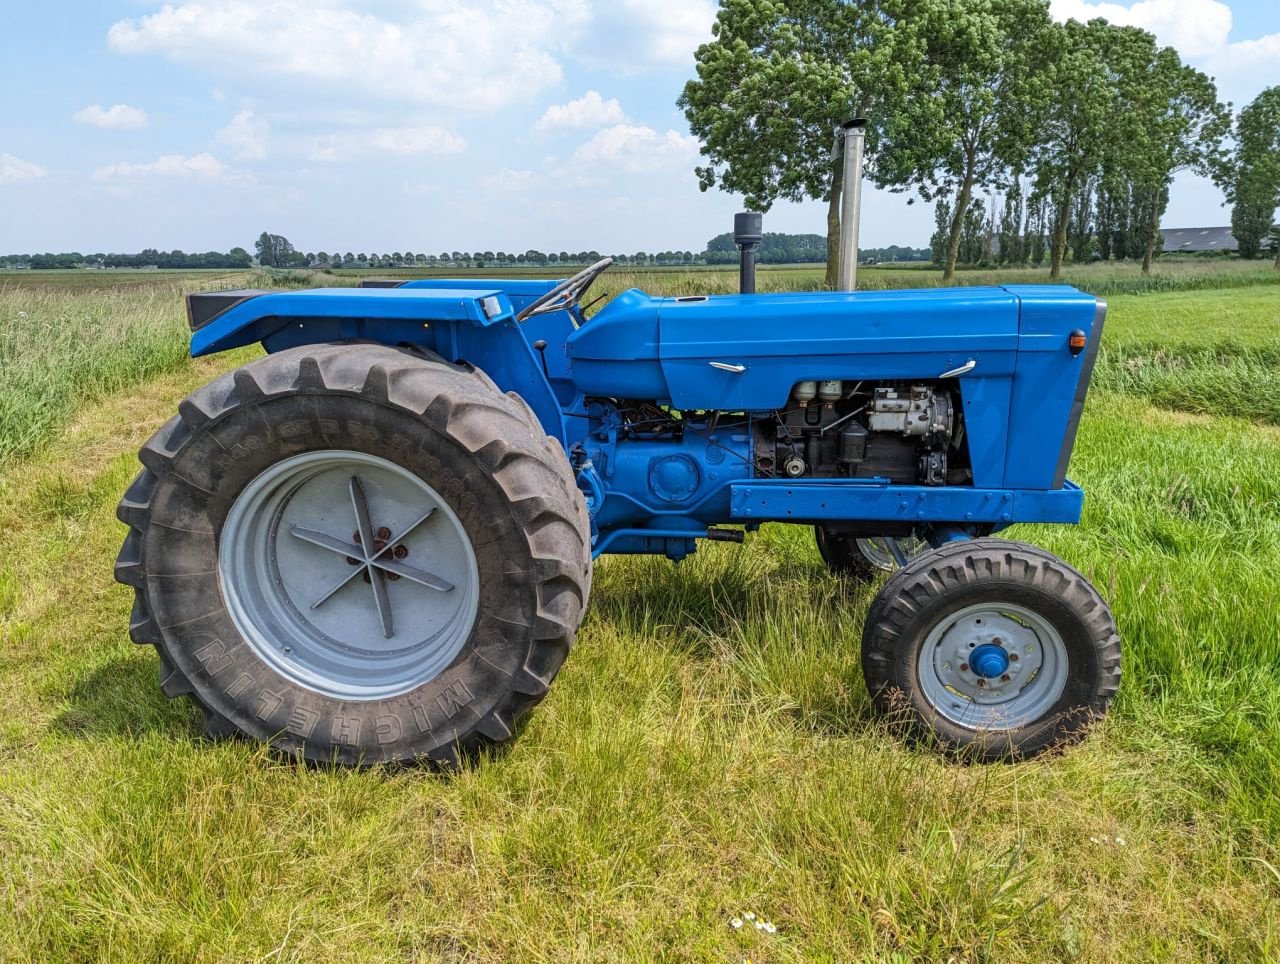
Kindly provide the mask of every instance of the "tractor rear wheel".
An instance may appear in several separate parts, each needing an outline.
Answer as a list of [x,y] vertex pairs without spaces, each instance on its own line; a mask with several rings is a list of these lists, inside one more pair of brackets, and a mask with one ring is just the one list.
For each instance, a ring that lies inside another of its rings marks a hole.
[[523,400],[503,394],[482,372],[425,355],[378,344],[305,346],[266,356],[196,391],[139,453],[144,467],[121,503],[118,516],[131,527],[116,566],[117,579],[135,588],[131,636],[158,649],[164,693],[189,696],[202,708],[209,737],[242,734],[308,760],[353,765],[420,760],[455,765],[464,751],[511,738],[517,719],[543,697],[570,648],[587,602],[591,568],[586,510],[562,448],[546,436]]
[[904,715],[917,733],[931,736],[945,747],[984,760],[1023,759],[1079,741],[1092,723],[1104,715],[1120,681],[1121,643],[1108,605],[1084,576],[1044,549],[1010,541],[983,539],[951,543],[921,555],[890,578],[870,607],[864,629],[862,655],[865,680],[877,710]]

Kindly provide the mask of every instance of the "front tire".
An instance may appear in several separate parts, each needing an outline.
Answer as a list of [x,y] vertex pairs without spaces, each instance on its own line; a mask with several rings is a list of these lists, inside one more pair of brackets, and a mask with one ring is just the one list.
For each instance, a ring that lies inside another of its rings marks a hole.
[[196,391],[140,452],[144,468],[121,503],[118,516],[131,527],[116,566],[116,578],[136,589],[131,636],[158,649],[164,693],[190,696],[203,710],[207,736],[245,735],[307,760],[351,765],[422,760],[454,765],[462,752],[511,738],[517,719],[542,698],[568,652],[586,604],[591,580],[586,509],[560,444],[547,438],[521,399],[504,395],[482,372],[429,356],[377,344],[305,346],[267,356]]
[[862,656],[865,679],[876,709],[885,713],[902,713],[917,734],[934,737],[943,747],[985,760],[1025,759],[1078,741],[1105,712],[1120,683],[1121,642],[1108,606],[1085,577],[1057,557],[1034,546],[1000,540],[984,539],[949,544],[920,556],[892,577],[871,605],[864,630]]

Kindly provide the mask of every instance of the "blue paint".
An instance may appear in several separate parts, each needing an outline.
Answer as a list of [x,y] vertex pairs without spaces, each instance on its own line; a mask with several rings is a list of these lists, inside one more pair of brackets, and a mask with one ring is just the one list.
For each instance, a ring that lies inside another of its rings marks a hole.
[[988,679],[998,678],[1007,671],[1010,662],[1008,655],[1001,646],[989,643],[984,643],[971,651],[969,661],[970,667],[976,675]]
[[[725,524],[865,522],[911,523],[937,544],[1021,522],[1072,523],[1080,518],[1084,493],[1069,480],[1055,487],[1056,468],[1070,447],[1088,353],[1076,355],[1066,345],[1071,330],[1099,333],[1100,303],[1088,295],[1064,286],[1016,286],[857,293],[829,292],[657,299],[635,289],[620,294],[588,322],[577,309],[537,316],[521,326],[514,315],[557,283],[541,279],[424,279],[396,287],[260,293],[223,312],[193,334],[192,355],[204,355],[260,341],[270,352],[305,344],[357,339],[418,347],[484,370],[502,390],[519,393],[570,457],[587,500],[596,552],[660,553],[682,559],[711,526]],[[976,365],[954,381],[963,414],[972,484],[944,486],[890,484],[886,479],[809,477],[791,480],[757,477],[752,426],[788,406],[793,386],[802,380],[930,382],[971,360]],[[681,411],[680,434],[649,437],[628,429],[621,404]]]

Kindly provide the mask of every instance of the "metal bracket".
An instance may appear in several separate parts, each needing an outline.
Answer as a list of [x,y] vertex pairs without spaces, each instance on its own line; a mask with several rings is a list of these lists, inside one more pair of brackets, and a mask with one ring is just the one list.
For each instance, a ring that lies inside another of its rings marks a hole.
[[962,365],[944,372],[937,377],[940,379],[945,379],[959,376],[970,372],[976,368],[977,364],[976,360],[971,358]]

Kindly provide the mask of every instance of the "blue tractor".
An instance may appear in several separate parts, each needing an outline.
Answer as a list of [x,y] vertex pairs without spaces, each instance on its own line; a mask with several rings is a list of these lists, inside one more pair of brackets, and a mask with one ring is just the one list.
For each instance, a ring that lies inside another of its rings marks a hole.
[[1120,642],[1108,606],[1083,575],[1045,550],[991,536],[1014,523],[1077,523],[1084,493],[1066,475],[1106,306],[1072,287],[1020,286],[903,291],[659,297],[628,289],[588,319],[582,301],[609,258],[566,280],[435,279],[300,291],[222,291],[189,296],[193,356],[260,343],[268,353],[196,391],[139,453],[143,467],[118,509],[129,528],[115,576],[136,590],[130,635],[158,649],[163,692],[197,702],[211,738],[242,734],[304,759],[353,765],[425,759],[449,766],[476,747],[510,740],[522,714],[542,699],[568,654],[589,598],[593,558],[605,553],[658,554],[679,562],[704,539],[736,543],[766,522],[812,526],[822,558],[833,570],[861,579],[897,562],[868,612],[861,651],[866,681],[877,709],[899,713],[934,744],[980,759],[1023,758],[1075,741],[1106,709],[1120,681]]

